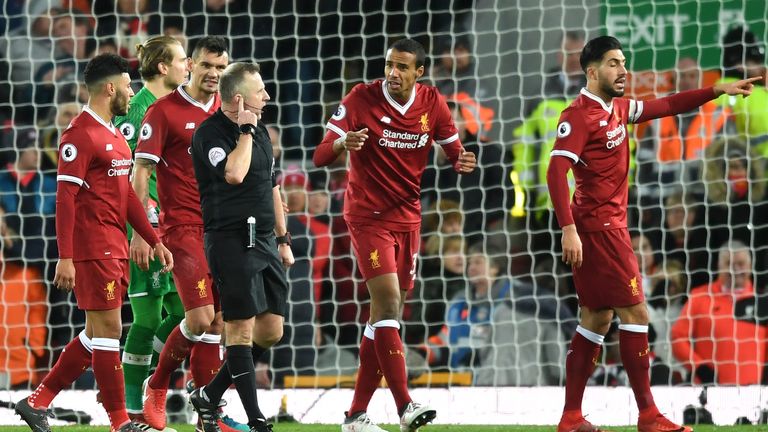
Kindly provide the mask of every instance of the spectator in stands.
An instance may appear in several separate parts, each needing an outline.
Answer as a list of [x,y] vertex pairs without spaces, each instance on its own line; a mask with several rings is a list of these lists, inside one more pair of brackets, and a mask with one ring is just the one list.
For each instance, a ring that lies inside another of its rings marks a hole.
[[733,113],[738,133],[749,140],[749,145],[764,157],[768,157],[768,92],[766,86],[765,48],[755,34],[745,27],[736,27],[727,32],[723,38],[723,78],[720,82],[732,82],[740,79],[760,76],[763,80],[757,81],[749,98],[729,97],[725,95],[718,99],[719,103],[730,107]]
[[664,223],[664,230],[653,238],[654,250],[660,250],[665,259],[675,259],[682,263],[686,273],[690,279],[691,286],[696,286],[704,284],[710,281],[709,273],[711,259],[708,228],[705,222],[705,213],[701,200],[689,194],[676,193],[667,197],[665,201],[663,217]]
[[643,284],[644,294],[649,297],[653,289],[654,285],[652,281],[660,269],[657,262],[651,241],[644,235],[635,231],[630,237],[635,255],[638,263]]
[[437,89],[450,101],[454,101],[465,120],[465,127],[469,134],[478,140],[484,142],[488,140],[488,134],[491,130],[496,111],[486,104],[493,96],[483,84],[478,76],[470,47],[470,42],[466,38],[460,37],[449,43],[443,44],[440,60],[433,70],[433,76]]
[[477,354],[483,349],[487,349],[492,337],[491,322],[495,308],[512,295],[512,280],[507,274],[506,254],[503,249],[489,246],[486,248],[482,242],[471,245],[467,253],[467,276],[468,284],[463,292],[459,292],[451,301],[447,309],[444,328],[439,333],[431,337],[426,348],[427,353],[426,357],[432,366],[447,366],[453,369],[469,368],[481,364]]
[[670,259],[665,261],[659,270],[652,276],[648,282],[652,290],[648,295],[649,331],[653,336],[649,335],[649,340],[653,339],[651,346],[654,357],[651,367],[651,385],[661,384],[668,385],[678,384],[683,380],[684,370],[681,364],[672,356],[670,327],[677,319],[687,298],[688,281],[682,264],[678,260]]
[[463,226],[458,227],[471,237],[470,241],[479,241],[481,231],[490,231],[500,228],[506,213],[504,208],[506,191],[507,190],[503,150],[499,144],[490,142],[479,143],[476,136],[469,132],[467,119],[460,109],[461,104],[456,102],[448,102],[460,139],[466,150],[476,154],[481,168],[468,175],[458,175],[439,146],[433,148],[435,164],[428,167],[422,176],[422,184],[425,189],[422,194],[423,201],[437,202],[449,199],[460,203],[464,218]]
[[[761,241],[768,235],[768,203],[766,199],[765,159],[760,157],[756,150],[748,148],[746,140],[732,137],[716,141],[707,151],[707,162],[704,174],[704,182],[706,186],[707,216],[707,223],[712,232],[711,236],[715,245],[720,244],[730,238],[740,241],[748,245],[755,253],[754,257],[757,268],[768,268],[768,245]],[[761,272],[756,275],[756,286],[761,287],[766,285],[765,275]]]
[[17,152],[16,160],[6,165],[5,169],[0,170],[0,204],[6,210],[5,222],[10,229],[19,235],[12,248],[5,249],[5,258],[23,260],[27,265],[34,266],[43,274],[47,274],[47,265],[58,256],[55,244],[55,228],[54,217],[56,202],[56,179],[40,172],[39,167],[39,152],[37,148],[37,131],[31,128],[16,129],[15,147]]
[[[0,346],[0,389],[9,389],[26,388],[37,385],[39,381],[37,375],[41,361],[46,358],[47,326],[47,314],[46,291],[41,272],[37,268],[25,265],[23,261],[6,259],[0,252],[0,338],[3,342]],[[4,203],[0,203],[0,251],[4,251],[14,241],[9,238],[10,230],[6,225]]]
[[8,33],[6,37],[0,39],[0,55],[9,61],[9,77],[13,84],[12,92],[13,102],[17,104],[14,114],[16,123],[30,123],[34,121],[34,111],[31,105],[34,74],[41,66],[56,57],[54,41],[51,36],[57,37],[59,26],[57,17],[64,11],[60,8],[52,7],[36,16],[29,24]]
[[55,19],[52,33],[55,39],[56,52],[55,57],[44,63],[34,72],[34,101],[41,111],[38,115],[39,119],[45,117],[52,107],[57,98],[57,92],[64,92],[70,87],[82,81],[82,74],[91,53],[88,45],[89,41],[93,41],[89,19],[82,15],[61,14]]
[[417,280],[407,306],[410,310],[410,317],[406,325],[406,342],[410,344],[424,344],[427,339],[438,333],[445,324],[446,306],[456,295],[465,290],[467,283],[464,273],[466,260],[465,255],[466,244],[465,237],[457,233],[447,235],[439,235],[430,238],[422,252],[421,275]]
[[119,55],[125,58],[135,58],[134,47],[148,39],[147,25],[152,8],[153,3],[148,0],[92,0],[92,10],[96,18],[95,34],[97,38],[115,39]]
[[[534,279],[534,285],[515,280],[511,280],[511,295],[507,295],[494,309],[491,321],[491,334],[486,345],[478,353],[480,364],[475,370],[474,381],[475,385],[496,386],[561,386],[564,379],[564,367],[567,350],[567,343],[575,332],[577,321],[572,312],[557,297],[557,281],[553,274],[536,271],[538,277]],[[548,268],[551,263],[540,263]]]
[[59,138],[62,132],[67,128],[70,123],[79,113],[81,109],[81,105],[77,102],[64,102],[56,105],[46,118],[39,124],[40,130],[40,139],[39,137],[40,148],[42,152],[40,169],[45,173],[55,173],[57,168],[58,160],[58,154]]
[[[658,209],[666,197],[674,193],[700,189],[701,169],[705,152],[712,142],[723,135],[735,132],[732,122],[726,122],[731,110],[713,100],[692,111],[677,116],[660,118],[653,121],[645,129],[643,138],[638,141],[637,162],[637,192],[643,206]],[[678,61],[674,80],[678,92],[696,89],[700,87],[701,70],[696,60],[689,57],[683,57]]]
[[[586,78],[579,63],[580,55],[585,43],[585,34],[577,31],[566,31],[563,35],[561,48],[558,54],[559,63],[556,68],[549,71],[543,90],[544,98],[534,105],[522,123],[514,129],[511,149],[513,154],[513,188],[525,198],[514,202],[513,215],[527,217],[527,227],[547,234],[552,226],[551,205],[546,185],[546,173],[557,130],[559,115],[586,85]],[[552,240],[548,234],[534,236],[534,250],[549,250]],[[573,184],[572,174],[569,174],[569,181]]]
[[751,279],[752,266],[751,251],[745,244],[736,239],[722,245],[718,253],[718,278],[710,284],[697,287],[691,293],[671,331],[673,355],[689,370],[699,383],[716,383],[722,385],[755,385],[762,383],[763,369],[766,362],[766,352],[768,337],[768,327],[757,323],[755,319],[764,318],[756,316],[756,295]]

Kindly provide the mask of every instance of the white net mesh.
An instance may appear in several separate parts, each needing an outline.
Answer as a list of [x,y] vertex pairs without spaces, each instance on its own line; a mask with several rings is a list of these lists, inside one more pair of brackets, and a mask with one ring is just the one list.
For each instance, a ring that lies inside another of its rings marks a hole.
[[[457,178],[437,151],[423,179],[423,239],[417,283],[405,308],[404,333],[413,385],[562,385],[564,357],[575,326],[576,298],[568,272],[559,262],[559,240],[543,177],[559,114],[582,85],[577,53],[584,39],[609,31],[622,41],[633,74],[632,95],[639,98],[664,94],[684,79],[670,71],[686,56],[704,71],[690,79],[697,87],[717,80],[722,56],[722,39],[733,24],[745,24],[762,47],[767,39],[764,1],[643,1],[609,0],[600,5],[584,1],[481,0],[356,2],[138,1],[51,1],[5,2],[0,24],[0,116],[3,123],[0,165],[3,269],[0,338],[0,386],[30,386],[51,366],[59,350],[82,328],[84,320],[71,298],[50,285],[56,257],[54,214],[57,137],[87,98],[80,86],[83,64],[95,53],[111,49],[132,58],[134,44],[158,33],[183,34],[189,40],[188,51],[202,34],[228,36],[233,59],[256,59],[273,100],[264,120],[278,129],[282,169],[302,179],[286,189],[297,264],[290,270],[291,300],[285,336],[270,358],[274,386],[351,386],[357,366],[357,348],[368,313],[368,294],[355,267],[340,210],[345,182],[343,164],[325,171],[313,168],[310,156],[324,134],[323,125],[345,93],[357,82],[382,77],[385,48],[399,37],[413,37],[426,45],[429,60],[425,81],[436,83],[455,109],[467,148],[477,153],[480,164],[475,175]],[[720,107],[731,115],[713,131],[700,127],[686,136],[680,154],[663,155],[660,135],[673,127],[687,130],[694,118],[686,115],[670,124],[653,124],[637,128],[629,226],[648,240],[641,261],[644,288],[651,299],[655,383],[690,382],[686,358],[675,359],[669,334],[689,289],[717,277],[717,251],[725,240],[741,240],[752,252],[748,268],[759,294],[765,288],[767,223],[763,169],[767,134],[764,108],[736,104]],[[716,357],[715,367],[751,364],[760,382],[765,355],[762,320],[768,313],[760,296],[747,298],[735,309],[742,342],[757,344],[752,357]],[[612,337],[592,383],[607,386],[624,382]],[[695,344],[732,337],[685,328],[683,333]],[[757,60],[751,48],[734,55],[738,64]],[[736,383],[750,384],[749,371],[736,368]],[[732,45],[749,45],[750,39],[740,35]],[[697,138],[702,151],[687,150]],[[130,323],[130,309],[125,306],[125,323]]]

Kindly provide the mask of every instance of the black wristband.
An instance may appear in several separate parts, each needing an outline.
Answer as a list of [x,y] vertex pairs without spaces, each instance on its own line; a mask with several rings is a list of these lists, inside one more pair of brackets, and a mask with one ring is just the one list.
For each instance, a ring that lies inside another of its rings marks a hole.
[[276,237],[276,241],[278,245],[282,244],[291,245],[291,236],[290,232],[286,232],[285,235]]
[[254,135],[256,132],[256,126],[252,124],[248,123],[239,126],[240,133],[243,134],[249,134]]

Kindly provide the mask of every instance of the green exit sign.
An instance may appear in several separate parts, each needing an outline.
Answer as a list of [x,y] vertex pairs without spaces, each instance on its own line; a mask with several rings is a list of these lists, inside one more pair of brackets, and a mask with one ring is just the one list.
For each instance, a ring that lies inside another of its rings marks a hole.
[[661,1],[639,0],[604,0],[602,14],[605,34],[617,37],[623,45],[631,70],[663,70],[672,68],[680,57],[693,57],[706,69],[720,68],[722,36],[732,27],[742,25],[750,29],[764,45],[768,36],[765,25],[768,18],[768,6],[765,0],[671,0]]

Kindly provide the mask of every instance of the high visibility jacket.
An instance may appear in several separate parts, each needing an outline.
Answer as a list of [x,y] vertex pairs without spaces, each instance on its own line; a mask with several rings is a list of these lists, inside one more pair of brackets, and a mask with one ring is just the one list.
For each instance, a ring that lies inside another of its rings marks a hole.
[[465,92],[463,91],[450,95],[447,99],[452,100],[459,104],[461,114],[465,122],[466,130],[471,134],[477,136],[479,140],[484,141],[487,139],[487,135],[490,131],[495,113],[493,109],[482,105]]
[[[716,100],[721,106],[725,106],[731,109],[738,133],[750,139],[750,146],[754,146],[758,153],[764,157],[768,157],[768,90],[765,86],[759,85],[755,85],[749,97],[723,95]],[[738,80],[728,77],[720,80],[719,82],[733,82]]]
[[710,144],[724,126],[730,110],[718,105],[715,101],[710,101],[701,106],[698,113],[689,124],[686,130],[680,131],[678,126],[679,116],[673,116],[665,117],[655,120],[654,129],[657,133],[657,156],[659,162],[669,162],[685,160],[698,160],[702,158],[704,151]]

